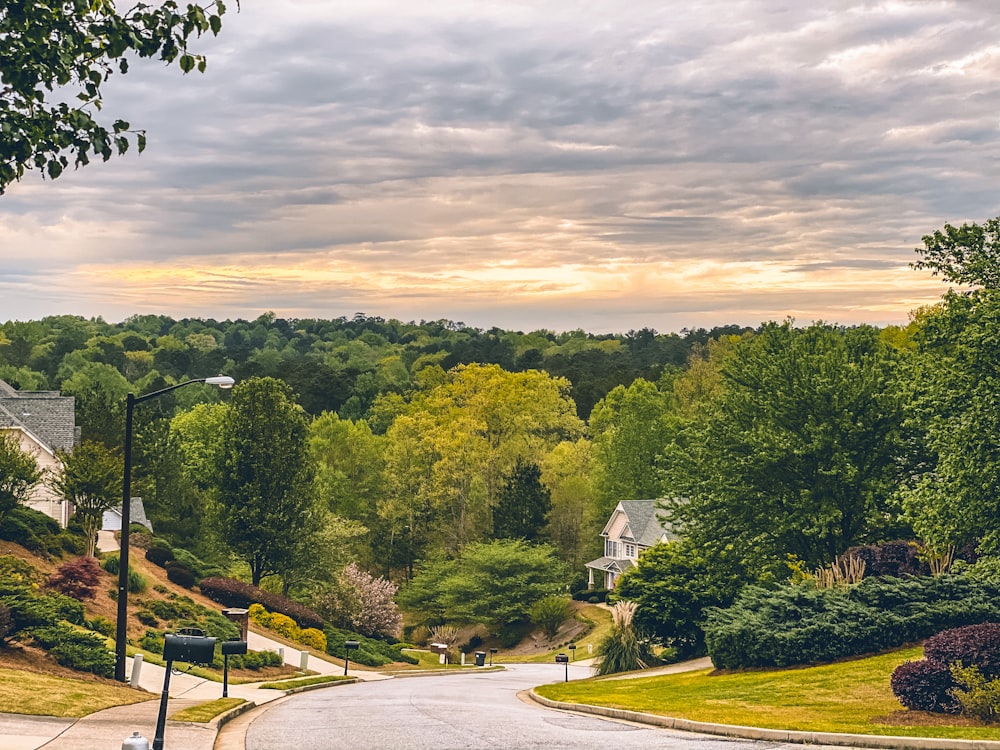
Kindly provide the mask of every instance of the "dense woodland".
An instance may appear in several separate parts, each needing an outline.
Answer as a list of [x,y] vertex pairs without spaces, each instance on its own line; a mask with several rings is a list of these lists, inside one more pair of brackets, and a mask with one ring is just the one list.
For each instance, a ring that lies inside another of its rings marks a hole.
[[[936,305],[914,311],[907,327],[797,325],[792,321],[663,335],[647,329],[622,335],[482,330],[447,322],[405,323],[361,316],[352,319],[219,321],[139,316],[118,324],[69,316],[0,325],[0,377],[22,389],[56,389],[75,396],[84,441],[113,453],[121,447],[123,397],[220,372],[238,381],[230,394],[199,384],[142,404],[137,411],[134,493],[142,495],[158,535],[229,572],[280,591],[327,612],[337,610],[339,573],[349,567],[404,584],[401,600],[424,622],[484,621],[504,609],[494,631],[527,616],[528,599],[509,607],[516,591],[530,591],[535,599],[582,585],[584,562],[600,554],[598,533],[618,500],[658,498],[682,541],[658,549],[623,579],[618,594],[639,601],[638,622],[664,641],[699,650],[703,609],[730,604],[747,583],[768,586],[799,573],[830,565],[851,548],[897,540],[915,540],[926,558],[1000,554],[996,525],[1000,484],[1000,345],[1000,221],[929,234],[918,263],[956,286]],[[501,591],[474,591],[477,580],[507,581]]]

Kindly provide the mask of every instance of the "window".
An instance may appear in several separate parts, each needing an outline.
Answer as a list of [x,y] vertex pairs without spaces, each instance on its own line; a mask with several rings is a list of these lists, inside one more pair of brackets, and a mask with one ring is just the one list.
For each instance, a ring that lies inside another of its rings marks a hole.
[[636,559],[636,548],[634,544],[629,544],[627,543],[624,545],[625,549],[625,557],[631,559]]
[[607,540],[606,543],[605,554],[607,557],[616,558],[618,557],[618,542],[610,540]]

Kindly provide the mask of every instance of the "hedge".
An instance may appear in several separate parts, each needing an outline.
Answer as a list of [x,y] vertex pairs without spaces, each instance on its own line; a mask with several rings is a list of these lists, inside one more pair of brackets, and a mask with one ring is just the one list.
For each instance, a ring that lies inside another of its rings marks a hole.
[[300,628],[313,628],[322,629],[325,621],[319,614],[305,606],[284,597],[264,591],[249,584],[232,579],[219,577],[210,577],[200,580],[199,587],[202,593],[209,598],[227,607],[249,608],[254,603],[260,604],[270,611],[287,615],[296,621]]
[[808,583],[769,590],[756,586],[747,586],[729,609],[707,608],[704,629],[709,653],[716,668],[778,667],[827,662],[841,658],[875,652],[919,641],[945,629],[1000,619],[1000,585],[957,573],[933,578],[868,578],[849,588],[818,589]]

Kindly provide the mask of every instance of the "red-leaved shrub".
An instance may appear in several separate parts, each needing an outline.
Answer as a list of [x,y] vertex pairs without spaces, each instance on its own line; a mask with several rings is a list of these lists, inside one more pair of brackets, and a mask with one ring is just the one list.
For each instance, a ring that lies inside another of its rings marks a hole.
[[49,587],[77,600],[92,599],[104,573],[95,557],[85,556],[64,563],[50,576],[47,583]]

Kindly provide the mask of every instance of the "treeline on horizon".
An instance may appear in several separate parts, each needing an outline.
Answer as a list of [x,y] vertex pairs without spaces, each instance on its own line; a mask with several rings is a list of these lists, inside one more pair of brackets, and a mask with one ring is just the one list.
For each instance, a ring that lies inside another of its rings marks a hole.
[[20,390],[61,390],[80,399],[78,421],[88,431],[88,397],[84,381],[99,382],[110,367],[132,384],[137,394],[174,382],[224,373],[240,381],[253,377],[275,377],[289,384],[301,405],[311,416],[331,411],[346,419],[363,419],[379,394],[405,392],[413,386],[415,374],[432,363],[447,371],[461,364],[495,364],[512,373],[538,369],[569,380],[578,415],[586,420],[595,404],[617,385],[627,385],[639,378],[655,381],[667,370],[684,368],[693,349],[721,336],[745,333],[754,329],[736,324],[662,334],[648,327],[621,334],[592,334],[579,329],[567,332],[538,330],[526,333],[493,327],[486,330],[447,320],[408,322],[357,313],[353,318],[317,319],[282,318],[268,312],[253,320],[175,319],[165,315],[134,315],[119,323],[70,315],[48,316],[39,320],[8,321],[0,326],[0,378]]

